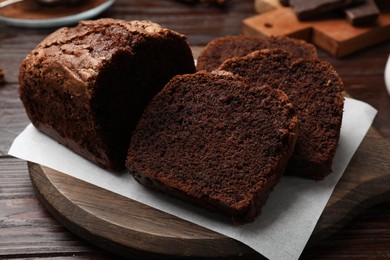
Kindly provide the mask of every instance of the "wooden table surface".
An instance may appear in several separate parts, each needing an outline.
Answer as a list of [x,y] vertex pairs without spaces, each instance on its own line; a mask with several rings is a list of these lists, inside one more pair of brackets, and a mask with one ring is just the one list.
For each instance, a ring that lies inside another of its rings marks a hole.
[[[29,122],[18,96],[18,70],[21,61],[28,52],[54,29],[30,29],[11,27],[0,25],[0,66],[4,71],[6,82],[0,85],[0,259],[11,258],[51,258],[55,257],[79,259],[117,259],[118,257],[84,241],[71,233],[54,219],[38,201],[34,193],[28,173],[26,162],[6,155],[13,140]],[[136,19],[149,19],[169,28],[187,35],[189,43],[194,46],[201,46],[219,36],[240,34],[242,20],[255,14],[253,7],[253,0],[232,0],[228,6],[221,8],[205,4],[191,5],[184,4],[179,1],[169,0],[159,1],[119,0],[101,16],[131,20]],[[300,259],[390,259],[390,201],[368,209],[357,216],[349,223],[335,234],[304,250]],[[373,126],[386,140],[390,140],[390,97],[386,92],[383,73],[390,50],[390,43],[387,42],[359,52],[343,59],[336,59],[319,49],[319,56],[333,65],[344,80],[346,90],[352,97],[365,101],[379,110]]]

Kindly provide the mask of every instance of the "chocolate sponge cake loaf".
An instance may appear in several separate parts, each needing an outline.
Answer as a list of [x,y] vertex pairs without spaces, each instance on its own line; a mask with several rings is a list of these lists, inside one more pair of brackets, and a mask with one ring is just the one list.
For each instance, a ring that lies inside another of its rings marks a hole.
[[112,170],[123,169],[132,131],[150,99],[175,75],[194,72],[195,68],[191,51],[184,36],[148,21],[126,21],[110,19],[102,19],[94,21],[82,21],[74,28],[61,28],[47,37],[26,57],[21,66],[19,78],[20,84],[19,93],[28,115],[33,124],[41,131],[57,140],[79,154],[105,168]]
[[226,74],[217,75],[203,71],[197,73],[174,77],[148,105],[135,130],[130,145],[126,166],[138,182],[157,190],[167,193],[198,205],[229,216],[238,224],[253,221],[270,193],[281,177],[294,146],[297,134],[297,120],[294,108],[285,94],[281,91],[265,86],[252,85],[237,77]]
[[299,122],[299,136],[293,154],[286,171],[294,174],[320,180],[330,173],[332,162],[336,149],[340,133],[344,102],[342,81],[331,65],[318,59],[295,59],[286,52],[279,50],[261,50],[252,53],[244,57],[227,59],[219,68],[243,77],[254,83],[261,84],[268,84],[272,87],[284,91],[290,99],[297,111]]
[[317,57],[316,47],[304,41],[283,36],[278,36],[266,37],[261,39],[247,36],[225,36],[214,40],[207,44],[200,54],[197,60],[197,70],[204,70],[211,71],[217,69],[225,60],[229,58],[246,56],[248,54],[254,51],[264,49],[281,49],[287,51],[293,56],[299,58],[313,58]]

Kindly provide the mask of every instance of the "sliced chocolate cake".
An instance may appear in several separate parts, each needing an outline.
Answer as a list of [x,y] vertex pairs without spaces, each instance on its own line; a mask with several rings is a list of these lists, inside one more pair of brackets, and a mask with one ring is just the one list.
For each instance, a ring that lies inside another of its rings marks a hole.
[[195,72],[193,57],[185,36],[161,27],[157,24],[147,21],[126,21],[110,19],[102,19],[94,21],[82,21],[74,28],[61,28],[47,37],[28,55],[21,65],[19,78],[20,84],[20,97],[33,124],[40,130],[70,148],[77,153],[105,168],[116,170],[123,168],[132,132],[148,102],[174,75]]
[[206,72],[174,77],[149,104],[139,122],[132,138],[126,164],[127,168],[137,181],[147,186],[231,217],[236,224],[253,221],[259,213],[273,187],[278,183],[293,150],[297,134],[297,119],[294,109],[287,96],[281,91],[264,86],[250,84],[240,78],[227,74],[218,75]]
[[211,71],[216,69],[228,58],[245,56],[254,51],[264,49],[281,49],[287,51],[293,56],[299,58],[313,58],[317,57],[316,49],[313,45],[301,40],[291,38],[282,36],[259,38],[244,36],[225,36],[214,40],[207,44],[200,54],[197,60],[197,70],[204,70]]
[[342,119],[344,99],[343,94],[343,82],[330,64],[318,59],[295,59],[285,51],[279,50],[261,50],[252,53],[244,57],[227,59],[219,68],[243,77],[253,83],[262,84],[267,84],[273,88],[283,90],[290,99],[297,111],[299,122],[299,134],[295,150],[288,166],[287,171],[294,174],[320,180],[331,172],[332,161],[338,144]]

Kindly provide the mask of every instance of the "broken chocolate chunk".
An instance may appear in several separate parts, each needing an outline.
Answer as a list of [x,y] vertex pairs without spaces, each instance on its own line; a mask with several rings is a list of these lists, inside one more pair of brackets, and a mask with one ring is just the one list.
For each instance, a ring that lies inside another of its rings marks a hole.
[[376,21],[378,17],[380,12],[374,0],[366,0],[361,3],[357,5],[345,9],[345,12],[347,20],[354,26],[360,26],[372,24]]
[[290,4],[290,0],[279,0],[280,4],[283,6],[289,6]]
[[356,4],[363,1],[361,0],[309,0],[311,1],[303,0],[290,0],[289,2],[297,16],[301,20],[308,20],[316,18],[321,15],[330,11],[340,10],[352,4]]

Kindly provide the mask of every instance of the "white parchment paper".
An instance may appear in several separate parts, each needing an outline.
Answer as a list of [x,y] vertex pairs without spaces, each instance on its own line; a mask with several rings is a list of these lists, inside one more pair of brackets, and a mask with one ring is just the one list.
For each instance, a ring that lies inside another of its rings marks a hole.
[[334,188],[372,123],[377,111],[367,104],[357,100],[346,98],[340,141],[333,163],[333,173],[323,181],[318,182],[285,175],[270,196],[261,214],[255,222],[238,227],[233,225],[221,217],[152,191],[146,189],[132,179],[131,175],[126,172],[115,174],[110,173],[89,162],[40,132],[30,125],[15,139],[10,149],[9,154],[16,157],[44,165],[88,182],[177,216],[233,238],[246,244],[270,259],[298,259],[304,248]]

